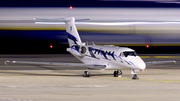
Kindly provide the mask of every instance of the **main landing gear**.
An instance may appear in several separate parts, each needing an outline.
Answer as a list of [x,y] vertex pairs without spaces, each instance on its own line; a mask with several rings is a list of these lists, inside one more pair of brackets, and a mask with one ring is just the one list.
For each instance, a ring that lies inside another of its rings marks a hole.
[[84,77],[90,77],[90,69],[88,67],[88,71],[84,71]]
[[132,78],[134,80],[139,80],[139,77],[137,77],[136,72],[133,68],[132,73],[134,74]]
[[120,70],[116,71],[114,71],[114,77],[117,77],[122,74],[122,71]]

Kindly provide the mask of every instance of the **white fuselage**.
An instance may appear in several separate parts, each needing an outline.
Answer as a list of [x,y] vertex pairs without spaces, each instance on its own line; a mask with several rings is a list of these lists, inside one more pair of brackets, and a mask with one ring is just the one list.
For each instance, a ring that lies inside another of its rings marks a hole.
[[137,55],[134,50],[133,50],[129,48],[123,47],[119,47],[108,45],[104,46],[96,45],[91,45],[81,46],[75,45],[70,48],[67,49],[70,53],[76,57],[85,64],[89,64],[106,65],[106,68],[104,69],[114,69],[118,70],[127,69],[139,69],[143,70],[147,67],[146,66],[143,60],[138,56]]

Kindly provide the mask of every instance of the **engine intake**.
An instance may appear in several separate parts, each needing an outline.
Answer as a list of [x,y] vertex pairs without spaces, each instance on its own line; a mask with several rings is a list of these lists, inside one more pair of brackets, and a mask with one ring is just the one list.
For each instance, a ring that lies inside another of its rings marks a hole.
[[81,54],[85,54],[87,51],[86,47],[82,46],[83,47],[80,47],[79,51]]

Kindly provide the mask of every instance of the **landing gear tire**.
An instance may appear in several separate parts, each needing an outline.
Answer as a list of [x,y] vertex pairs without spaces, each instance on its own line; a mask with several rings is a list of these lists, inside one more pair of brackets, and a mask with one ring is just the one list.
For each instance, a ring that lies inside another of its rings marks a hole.
[[114,71],[114,77],[118,77],[118,72],[116,71]]
[[117,71],[114,71],[114,77],[117,77],[122,74],[121,70]]
[[90,72],[86,71],[84,71],[84,77],[90,77]]
[[118,72],[119,75],[122,75],[122,71],[120,69]]
[[139,80],[139,76],[138,78],[136,74],[133,74],[135,75],[131,78],[134,80]]

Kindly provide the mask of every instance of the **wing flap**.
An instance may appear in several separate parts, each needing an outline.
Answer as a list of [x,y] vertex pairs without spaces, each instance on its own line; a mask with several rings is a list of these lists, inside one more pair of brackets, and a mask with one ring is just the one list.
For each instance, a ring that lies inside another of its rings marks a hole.
[[176,61],[174,60],[170,60],[168,61],[156,61],[146,62],[144,62],[148,65],[161,64],[172,63],[176,63]]
[[74,63],[63,63],[49,62],[38,62],[24,61],[13,61],[7,60],[6,59],[5,64],[9,63],[20,64],[25,64],[40,65],[49,65],[62,66],[66,66],[81,67],[87,67],[95,69],[105,69],[106,67],[106,65],[102,65],[90,64]]

